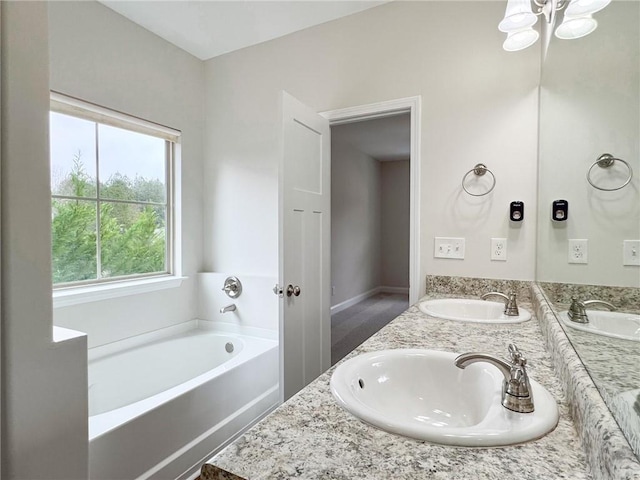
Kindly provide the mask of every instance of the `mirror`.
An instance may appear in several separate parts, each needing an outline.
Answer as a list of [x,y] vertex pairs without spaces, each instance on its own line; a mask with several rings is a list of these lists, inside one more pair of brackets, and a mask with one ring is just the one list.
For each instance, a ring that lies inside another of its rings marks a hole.
[[[596,317],[589,324],[591,332],[574,328],[578,322],[562,321],[562,311],[566,311],[573,297],[581,300],[598,299],[612,302],[620,312],[640,313],[640,266],[623,265],[623,250],[626,245],[627,264],[640,255],[636,244],[623,242],[640,239],[640,50],[640,2],[614,2],[595,15],[599,27],[591,34],[578,40],[563,40],[553,37],[542,69],[540,107],[537,278],[555,309],[560,322],[636,454],[640,458],[640,319],[631,315],[605,319],[605,331],[624,323],[634,341],[593,333]],[[552,205],[555,200],[568,200],[568,215],[565,221],[552,221]],[[615,161],[610,167],[593,164],[605,152],[628,162]],[[623,188],[615,189],[626,182],[631,171],[634,177]]]

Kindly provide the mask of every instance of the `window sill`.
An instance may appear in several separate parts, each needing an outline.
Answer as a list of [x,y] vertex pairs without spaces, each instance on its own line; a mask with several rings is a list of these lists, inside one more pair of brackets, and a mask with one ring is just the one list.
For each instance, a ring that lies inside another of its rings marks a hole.
[[53,308],[57,308],[104,300],[120,297],[179,287],[187,277],[177,276],[166,276],[153,278],[97,285],[56,290],[53,291]]

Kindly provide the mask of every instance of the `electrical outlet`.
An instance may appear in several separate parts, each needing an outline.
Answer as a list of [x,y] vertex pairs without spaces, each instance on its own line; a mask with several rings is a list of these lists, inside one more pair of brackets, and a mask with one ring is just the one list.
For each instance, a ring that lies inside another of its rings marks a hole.
[[588,239],[568,239],[568,263],[575,264],[588,264]]
[[507,261],[507,238],[491,238],[491,260],[498,261]]
[[623,266],[640,266],[640,240],[623,240]]
[[335,296],[335,286],[332,286],[331,289],[331,296]]
[[465,251],[465,238],[434,237],[434,257],[438,258],[459,259],[464,259]]

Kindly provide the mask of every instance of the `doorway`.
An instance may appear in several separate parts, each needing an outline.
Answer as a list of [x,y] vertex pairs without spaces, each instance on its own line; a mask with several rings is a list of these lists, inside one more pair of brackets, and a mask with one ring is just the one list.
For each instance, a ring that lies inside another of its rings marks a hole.
[[420,98],[407,99],[324,113],[331,123],[331,340],[332,365],[334,364],[406,309],[419,296],[417,227],[418,223],[418,192],[419,116]]
[[331,366],[330,271],[330,177],[330,125],[345,124],[409,113],[410,124],[409,237],[409,304],[417,301],[420,291],[419,273],[420,269],[419,221],[420,175],[420,96],[325,112],[320,115],[283,91],[283,153],[280,166],[279,209],[279,283],[274,290],[281,298],[279,313],[280,367],[280,396],[284,401]]
[[334,364],[408,308],[409,279],[410,139],[410,113],[401,114],[331,126],[331,354]]

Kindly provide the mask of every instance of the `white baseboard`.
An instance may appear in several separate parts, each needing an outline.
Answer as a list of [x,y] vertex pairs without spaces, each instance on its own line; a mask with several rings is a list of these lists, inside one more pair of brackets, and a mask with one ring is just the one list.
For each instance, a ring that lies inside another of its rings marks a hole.
[[379,293],[398,293],[409,294],[409,287],[399,287],[379,286],[342,302],[330,308],[330,314],[332,315],[342,311],[366,299]]
[[409,294],[409,287],[399,287],[383,286],[378,287],[380,293],[388,293]]

